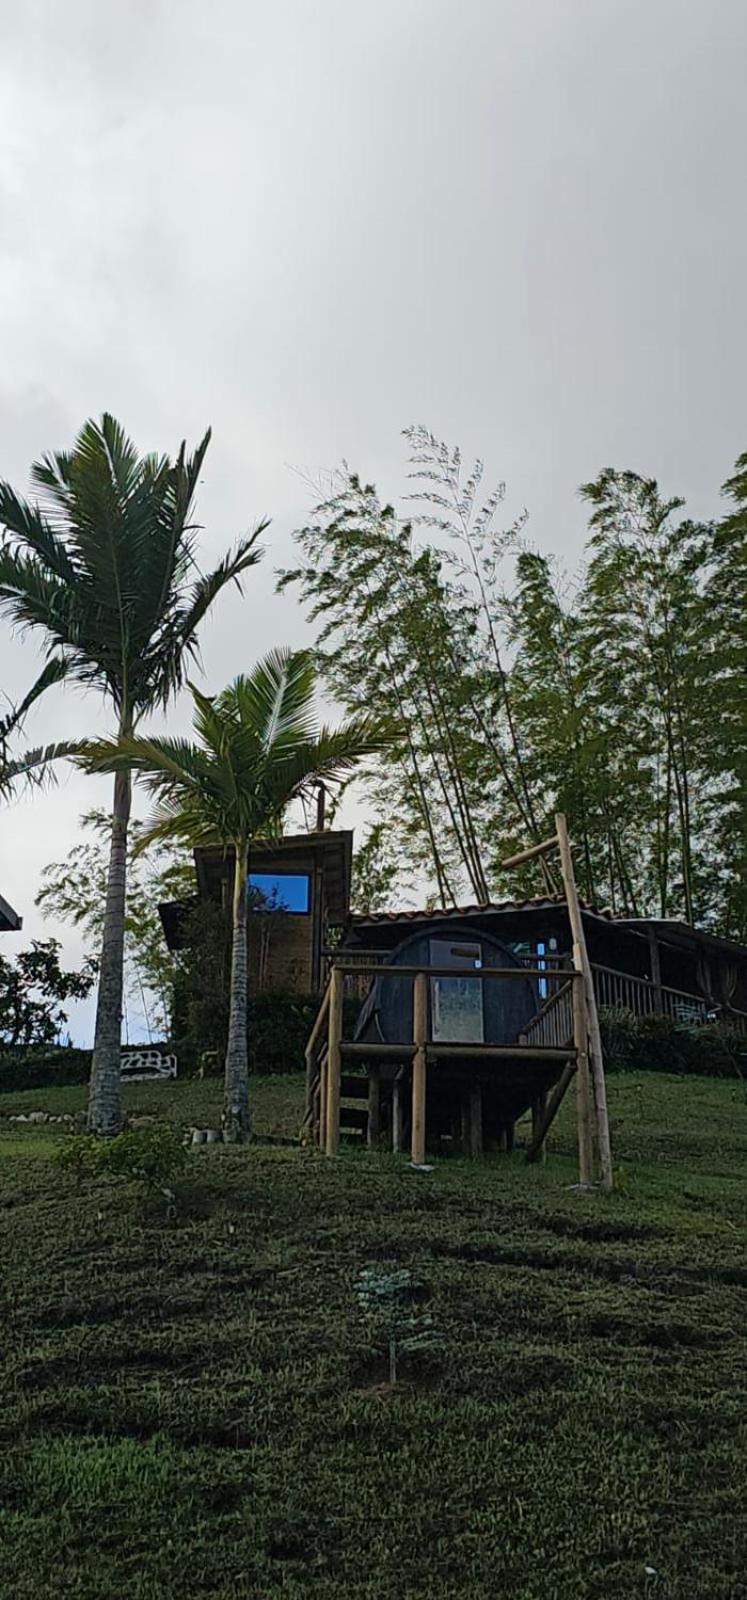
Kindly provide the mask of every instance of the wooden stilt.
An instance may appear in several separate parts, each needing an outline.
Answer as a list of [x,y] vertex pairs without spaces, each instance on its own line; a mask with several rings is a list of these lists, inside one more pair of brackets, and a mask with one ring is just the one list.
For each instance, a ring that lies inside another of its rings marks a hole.
[[369,1148],[375,1147],[379,1141],[381,1126],[381,1079],[379,1070],[372,1067],[369,1071],[368,1092],[368,1109],[367,1144]]
[[481,1085],[473,1083],[470,1087],[469,1096],[470,1149],[470,1154],[474,1159],[483,1155],[483,1102]]
[[399,1153],[403,1150],[404,1116],[404,1090],[402,1074],[399,1074],[393,1083],[392,1098],[392,1152]]
[[341,1063],[340,1043],[342,1032],[343,990],[343,974],[333,966],[330,979],[330,992],[328,1034],[326,1116],[326,1155],[335,1157],[339,1152],[340,1117]]
[[469,1096],[465,1090],[461,1098],[460,1107],[460,1142],[462,1154],[468,1157],[471,1153],[471,1125]]
[[[547,1101],[547,1089],[541,1089],[536,1096],[532,1104],[532,1132],[531,1145],[535,1144],[539,1130],[542,1125],[545,1116]],[[544,1164],[546,1158],[546,1149],[543,1136],[540,1142],[536,1159]]]
[[589,1043],[589,1060],[596,1117],[596,1130],[600,1181],[603,1189],[612,1190],[613,1177],[602,1045],[593,981],[575,880],[573,862],[565,816],[557,813],[555,819],[563,878],[574,944],[574,962],[584,975],[584,993],[586,1005]]
[[415,1045],[413,1060],[411,1158],[413,1165],[423,1165],[425,1160],[426,1118],[426,1048],[427,1026],[427,980],[424,973],[417,973],[413,986],[413,1038]]
[[567,1063],[562,1073],[550,1096],[543,1116],[539,1122],[526,1153],[526,1160],[532,1163],[538,1160],[545,1139],[550,1127],[556,1116],[568,1087],[576,1069],[575,1061]]

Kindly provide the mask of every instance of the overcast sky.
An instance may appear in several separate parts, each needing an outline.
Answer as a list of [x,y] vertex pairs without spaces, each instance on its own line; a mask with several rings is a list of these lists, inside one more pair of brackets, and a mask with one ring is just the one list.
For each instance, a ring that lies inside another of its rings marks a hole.
[[[743,0],[210,0],[132,0],[117,9],[94,0],[0,0],[0,475],[25,490],[30,462],[44,449],[68,446],[86,415],[114,410],[143,449],[171,450],[214,426],[199,505],[206,563],[264,513],[274,518],[264,567],[249,577],[246,600],[224,599],[203,635],[206,688],[215,690],[274,643],[299,643],[307,633],[292,596],[275,597],[273,570],[288,556],[290,531],[307,513],[310,497],[296,468],[330,468],[344,456],[392,498],[402,482],[401,428],[416,420],[486,460],[490,477],[507,479],[509,510],[529,507],[531,536],[575,562],[585,535],[576,486],[607,463],[653,473],[699,515],[719,510],[718,487],[747,441],[744,182],[747,7]],[[44,863],[68,853],[82,809],[107,800],[106,785],[72,776],[53,794],[0,812],[0,890],[24,916],[24,934],[1,937],[7,955],[43,930],[33,903]],[[101,703],[70,688],[53,691],[26,726],[32,741],[104,727]],[[7,636],[0,637],[0,689],[18,698],[38,667],[34,644]],[[80,941],[47,923],[77,960]],[[90,1005],[75,1020],[78,1037],[86,1036]]]

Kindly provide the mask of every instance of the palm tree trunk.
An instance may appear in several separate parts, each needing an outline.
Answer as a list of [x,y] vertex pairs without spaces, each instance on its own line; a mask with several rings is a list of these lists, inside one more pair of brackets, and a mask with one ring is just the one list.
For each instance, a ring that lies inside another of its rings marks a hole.
[[118,1133],[122,1126],[121,1085],[121,1042],[125,917],[127,839],[131,797],[131,777],[129,772],[117,772],[115,777],[107,892],[99,973],[95,1033],[88,1106],[88,1129],[96,1134],[111,1135]]
[[226,1143],[244,1142],[250,1135],[248,1080],[247,1018],[248,973],[247,968],[247,894],[248,844],[235,845],[235,867],[233,901],[231,970],[228,1038],[225,1062],[225,1085],[223,1119],[223,1136]]

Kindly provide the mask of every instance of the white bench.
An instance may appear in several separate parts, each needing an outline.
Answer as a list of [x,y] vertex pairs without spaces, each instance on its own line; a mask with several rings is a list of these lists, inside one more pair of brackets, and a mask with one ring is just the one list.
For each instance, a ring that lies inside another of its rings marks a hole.
[[121,1059],[121,1075],[123,1081],[131,1082],[152,1081],[175,1079],[177,1075],[177,1057],[173,1054],[165,1055],[158,1051],[145,1049],[138,1051],[128,1051],[123,1053]]

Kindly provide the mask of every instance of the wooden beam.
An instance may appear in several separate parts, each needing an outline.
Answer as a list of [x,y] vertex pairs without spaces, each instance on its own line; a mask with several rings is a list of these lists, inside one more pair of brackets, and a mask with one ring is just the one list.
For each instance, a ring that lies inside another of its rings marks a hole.
[[343,960],[336,961],[332,969],[347,975],[395,977],[414,977],[421,973],[428,977],[454,977],[456,971],[462,976],[478,979],[515,979],[537,978],[547,981],[574,981],[574,969],[554,967],[550,964],[554,958],[551,954],[547,959],[548,964],[540,967],[528,967],[521,965],[493,967],[487,966],[466,969],[456,969],[452,966],[427,966],[380,964],[369,962],[354,965]]
[[553,836],[506,859],[500,864],[503,869],[510,869],[524,864],[539,857],[547,854],[558,848],[558,836]]
[[499,1046],[451,1043],[428,1043],[427,1048],[428,1060],[438,1060],[450,1058],[462,1058],[478,1063],[483,1061],[487,1063],[509,1059],[530,1061],[565,1062],[571,1057],[575,1058],[575,1048],[571,1046],[558,1047],[552,1046],[530,1046],[517,1044]]
[[415,1046],[413,1042],[396,1043],[351,1041],[341,1040],[340,1045],[340,1051],[343,1056],[356,1058],[385,1059],[389,1057],[411,1059]]
[[413,988],[413,1035],[415,1043],[415,1052],[413,1058],[411,1159],[414,1166],[423,1165],[425,1160],[426,1120],[426,1050],[427,1028],[427,981],[424,973],[417,973]]
[[404,1139],[404,1087],[402,1074],[399,1074],[394,1082],[392,1092],[392,1152],[397,1153],[402,1151]]
[[381,1111],[381,1081],[380,1074],[377,1069],[373,1069],[369,1072],[368,1089],[368,1103],[367,1142],[368,1148],[374,1148],[378,1143],[380,1135]]
[[[547,1102],[547,1089],[541,1089],[533,1100],[531,1110],[532,1124],[532,1133],[531,1144],[534,1145],[545,1117]],[[539,1142],[537,1160],[544,1163],[546,1159],[546,1150],[543,1136]]]
[[538,1161],[548,1131],[557,1114],[570,1082],[576,1070],[575,1062],[568,1062],[551,1094],[543,1115],[533,1133],[532,1139],[526,1153],[526,1160],[532,1163]]
[[576,885],[572,854],[565,816],[558,813],[555,818],[564,884],[574,944],[574,965],[583,972],[588,1028],[590,1065],[596,1115],[596,1127],[600,1182],[603,1189],[612,1190],[613,1178],[603,1056],[596,1000],[583,923]]
[[470,1086],[469,1095],[470,1149],[470,1154],[474,1159],[483,1155],[483,1113],[482,1090],[480,1085],[474,1083]]
[[343,1016],[343,975],[338,969],[333,969],[330,979],[327,1074],[326,1119],[326,1155],[335,1157],[339,1151],[340,1117],[341,1058],[340,1046]]

